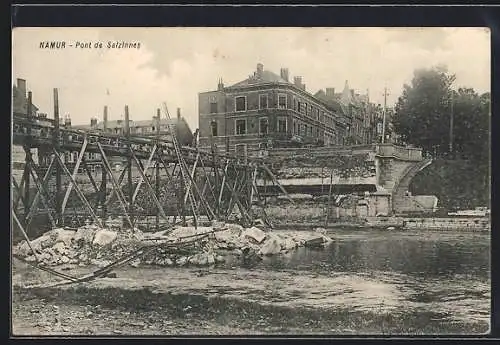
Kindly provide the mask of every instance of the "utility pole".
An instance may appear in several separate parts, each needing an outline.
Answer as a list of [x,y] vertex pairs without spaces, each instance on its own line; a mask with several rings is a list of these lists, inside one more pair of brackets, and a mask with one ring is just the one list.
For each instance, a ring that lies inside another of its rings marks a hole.
[[451,90],[450,105],[450,116],[449,135],[449,151],[450,155],[452,154],[453,150],[453,131],[454,111],[454,97],[453,90]]
[[387,98],[388,94],[387,91],[387,87],[385,87],[384,90],[384,100],[383,115],[382,134],[382,138],[381,143],[384,143],[385,141],[385,136],[386,120],[386,116]]

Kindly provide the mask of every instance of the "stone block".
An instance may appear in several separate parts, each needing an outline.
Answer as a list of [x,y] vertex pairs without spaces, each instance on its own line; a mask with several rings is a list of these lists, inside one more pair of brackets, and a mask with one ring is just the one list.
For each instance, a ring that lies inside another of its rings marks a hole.
[[100,230],[96,232],[93,242],[93,245],[104,246],[109,244],[113,242],[117,237],[117,232],[112,231],[108,230]]

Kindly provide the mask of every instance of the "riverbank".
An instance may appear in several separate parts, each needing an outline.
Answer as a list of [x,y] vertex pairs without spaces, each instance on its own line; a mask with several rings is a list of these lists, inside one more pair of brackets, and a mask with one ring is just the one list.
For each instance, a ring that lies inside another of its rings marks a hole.
[[314,228],[321,228],[326,230],[345,229],[356,231],[363,230],[392,230],[415,231],[427,232],[432,231],[443,232],[452,232],[456,231],[465,232],[491,232],[491,226],[490,220],[485,218],[422,218],[410,217],[406,218],[398,217],[376,217],[368,218],[363,222],[359,221],[343,222],[335,222],[323,223],[301,222],[273,223],[274,229],[285,230],[300,230],[307,231]]
[[[359,274],[341,272],[325,275],[320,273],[297,270],[235,269],[204,269],[168,268],[156,269],[145,267],[139,269],[128,267],[118,270],[115,278],[101,278],[92,282],[66,286],[35,288],[26,286],[57,279],[44,272],[36,271],[15,260],[13,282],[13,332],[15,336],[57,335],[177,335],[305,335],[310,334],[323,335],[348,334],[388,335],[481,334],[488,331],[488,322],[468,315],[453,315],[452,303],[433,302],[433,308],[428,308],[417,300],[403,302],[401,294],[408,288],[403,277],[375,272]],[[444,286],[454,291],[451,295],[457,295],[461,289],[459,279],[452,279]],[[82,274],[91,268],[74,267],[72,271]],[[429,287],[423,286],[423,291],[428,291]]]
[[266,205],[266,214],[275,229],[287,229],[302,230],[311,229],[319,227],[327,229],[333,229],[346,228],[354,230],[365,229],[393,229],[427,231],[461,231],[482,232],[491,230],[491,222],[489,217],[441,217],[395,216],[361,217],[337,217],[333,209],[329,213],[327,204],[323,202],[314,202],[308,201],[293,204],[284,202],[271,204]]

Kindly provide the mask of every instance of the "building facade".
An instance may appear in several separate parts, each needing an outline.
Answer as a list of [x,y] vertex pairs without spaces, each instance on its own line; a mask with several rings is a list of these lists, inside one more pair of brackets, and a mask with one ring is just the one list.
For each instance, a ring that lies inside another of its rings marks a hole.
[[[18,78],[12,88],[12,110],[13,116],[28,116],[28,108],[27,85],[26,80]],[[25,162],[25,152],[22,146],[11,145],[11,161],[12,175],[16,177],[16,179],[21,177]],[[37,164],[38,162],[38,149],[31,149],[32,157]],[[36,116],[38,111],[38,107],[32,103],[32,116]]]
[[375,105],[369,102],[368,92],[365,94],[356,93],[354,89],[351,89],[347,80],[341,93],[336,93],[335,88],[329,87],[324,90],[320,90],[313,95],[317,98],[320,99],[333,109],[335,109],[345,117],[348,124],[347,136],[345,143],[351,145],[368,144],[373,143],[376,139],[375,131],[376,127],[376,116]]
[[246,152],[250,154],[275,147],[308,146],[322,146],[341,145],[345,144],[349,128],[349,124],[344,114],[333,108],[324,101],[307,92],[301,77],[294,77],[293,83],[289,81],[289,74],[288,69],[282,67],[280,75],[264,69],[262,64],[258,64],[255,72],[246,79],[229,87],[225,87],[220,79],[217,90],[199,93],[199,147],[204,148],[217,147],[218,152]]

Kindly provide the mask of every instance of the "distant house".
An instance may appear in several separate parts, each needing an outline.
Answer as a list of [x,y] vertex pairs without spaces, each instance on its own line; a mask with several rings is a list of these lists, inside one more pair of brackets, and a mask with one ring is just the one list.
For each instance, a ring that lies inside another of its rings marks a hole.
[[[160,119],[159,123],[160,129],[160,139],[169,141],[172,140],[169,127],[170,124],[176,131],[176,135],[179,145],[184,146],[189,146],[193,144],[194,139],[194,135],[184,117],[180,117],[180,111],[178,110],[176,118],[166,119]],[[123,136],[125,135],[125,121],[120,119],[116,120],[107,120],[105,125],[104,121],[98,122],[97,118],[92,118],[89,125],[73,125],[71,128],[87,131],[94,131]],[[153,138],[157,136],[157,128],[158,122],[156,116],[149,120],[138,120],[140,121],[129,120],[129,125],[131,136],[149,137]],[[88,158],[89,166],[92,171],[97,173],[100,168],[100,154],[91,152]],[[126,157],[109,157],[110,163],[116,170],[120,170],[124,165]],[[78,156],[78,152],[68,152],[66,162],[71,163],[75,163]]]
[[[18,78],[17,80],[17,84],[13,85],[12,92],[13,101],[12,104],[13,110],[13,114],[18,115],[22,115],[26,116],[28,109],[28,102],[26,84],[26,80]],[[39,109],[36,105],[32,105],[32,115],[36,115]]]
[[[12,109],[13,115],[20,116],[26,116],[28,111],[28,100],[27,95],[26,80],[18,78],[12,88]],[[24,169],[25,161],[25,153],[23,147],[11,145],[11,162],[12,174],[18,179],[22,174],[22,170]],[[32,149],[32,156],[35,162],[38,163],[38,149]],[[35,116],[38,111],[38,107],[32,103],[32,115]]]
[[320,90],[314,94],[315,97],[327,103],[330,108],[343,114],[349,121],[349,144],[368,144],[372,142],[374,138],[373,134],[375,129],[375,123],[370,113],[371,106],[370,105],[368,95],[364,94],[355,93],[354,89],[351,89],[347,80],[346,79],[344,88],[341,93],[335,93],[335,88],[328,88],[324,91]]
[[[176,130],[177,138],[180,145],[183,146],[192,145],[194,136],[186,120],[179,114],[176,118],[166,119],[160,119],[160,137],[165,140],[171,139],[169,125],[172,125]],[[98,122],[95,118],[91,120],[90,125],[73,125],[72,128],[88,131],[99,131],[112,134],[123,135],[125,134],[125,121],[120,119],[118,120],[107,120],[105,129],[104,121]],[[155,137],[157,134],[157,118],[154,117],[150,120],[138,120],[140,121],[129,120],[129,125],[131,136],[139,136],[143,137],[148,136]]]

